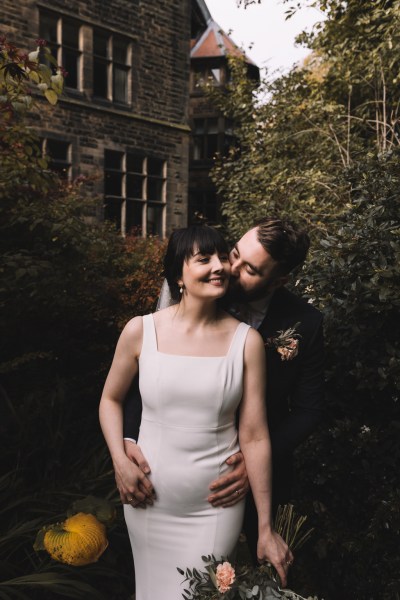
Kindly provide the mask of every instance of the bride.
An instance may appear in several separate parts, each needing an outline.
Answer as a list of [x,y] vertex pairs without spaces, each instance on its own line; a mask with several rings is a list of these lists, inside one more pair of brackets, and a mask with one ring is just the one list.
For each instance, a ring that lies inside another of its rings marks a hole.
[[[264,344],[259,333],[221,309],[219,301],[227,290],[230,271],[227,245],[218,232],[208,226],[194,226],[175,231],[170,238],[164,262],[165,275],[177,304],[149,315],[133,318],[125,327],[119,339],[100,403],[100,422],[112,459],[120,491],[128,494],[125,484],[132,471],[132,464],[124,453],[122,404],[132,380],[138,372],[143,411],[138,441],[151,466],[150,480],[137,467],[134,489],[144,490],[150,505],[145,512],[124,504],[125,517],[134,556],[137,600],[180,600],[183,589],[177,567],[203,568],[201,556],[213,554],[217,559],[232,556],[241,530],[245,500],[229,508],[212,507],[204,493],[210,481],[224,473],[227,458],[241,448],[259,517],[258,560],[273,563],[285,586],[287,569],[293,558],[290,550],[271,525],[271,450],[265,410],[265,365]],[[236,425],[236,412],[239,411],[238,431]]]

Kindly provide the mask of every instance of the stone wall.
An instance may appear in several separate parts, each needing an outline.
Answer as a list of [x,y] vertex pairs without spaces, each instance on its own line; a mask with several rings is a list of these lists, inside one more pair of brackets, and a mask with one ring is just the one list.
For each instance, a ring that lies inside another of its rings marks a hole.
[[[104,190],[104,150],[115,150],[123,152],[137,152],[167,161],[167,197],[165,234],[187,222],[188,150],[189,141],[188,104],[190,24],[190,0],[78,0],[43,2],[33,2],[29,0],[3,0],[0,10],[0,30],[7,35],[8,40],[23,49],[33,50],[39,34],[40,12],[47,10],[65,20],[72,20],[80,25],[81,66],[79,75],[80,85],[78,90],[66,88],[64,96],[54,109],[44,104],[33,116],[32,125],[42,137],[69,142],[71,146],[72,166],[72,178],[82,174],[93,178],[92,190],[102,198]],[[97,28],[128,39],[131,49],[131,72],[129,78],[129,104],[122,106],[111,101],[93,98],[93,30]],[[98,218],[102,218],[102,201],[99,200]]]

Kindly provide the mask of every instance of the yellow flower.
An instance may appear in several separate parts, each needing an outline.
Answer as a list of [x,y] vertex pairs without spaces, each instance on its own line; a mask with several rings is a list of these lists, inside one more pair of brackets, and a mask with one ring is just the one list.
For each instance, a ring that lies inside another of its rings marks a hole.
[[43,545],[52,558],[60,562],[76,566],[86,565],[97,561],[108,545],[105,526],[101,523],[92,514],[86,514],[81,512],[72,516],[60,524],[55,525],[44,534]]

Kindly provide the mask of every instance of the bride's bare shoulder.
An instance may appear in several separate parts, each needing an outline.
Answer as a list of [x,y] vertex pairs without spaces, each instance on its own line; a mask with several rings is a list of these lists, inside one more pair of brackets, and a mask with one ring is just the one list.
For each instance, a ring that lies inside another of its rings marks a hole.
[[223,310],[221,310],[221,320],[225,326],[230,326],[228,327],[236,328],[240,322],[237,318],[234,317],[229,313]]
[[170,322],[171,317],[175,315],[177,307],[174,305],[170,306],[159,310],[154,313],[153,314],[154,321],[156,325]]
[[126,324],[124,328],[123,333],[128,336],[136,335],[139,334],[137,333],[142,334],[143,326],[143,317],[141,316],[136,316],[129,320]]
[[122,332],[118,341],[118,347],[127,352],[131,354],[132,352],[136,355],[140,353],[140,349],[142,344],[143,332],[143,317],[137,316],[128,321],[125,326]]

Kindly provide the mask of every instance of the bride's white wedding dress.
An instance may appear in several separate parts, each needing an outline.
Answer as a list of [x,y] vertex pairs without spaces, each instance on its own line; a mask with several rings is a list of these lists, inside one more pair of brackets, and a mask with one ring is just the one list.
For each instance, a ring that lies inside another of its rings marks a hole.
[[235,424],[235,414],[242,396],[244,345],[249,326],[243,323],[238,325],[226,356],[204,357],[166,354],[158,351],[156,331],[152,314],[143,317],[143,344],[139,362],[139,382],[143,406],[142,420],[138,442],[151,467],[151,479],[157,495],[154,505],[145,509],[135,509],[128,505],[123,505],[134,557],[136,585],[136,600],[181,600],[184,586],[176,567],[203,569],[202,555],[214,554],[218,558],[233,554],[241,529],[244,507],[244,500],[231,508],[214,508],[207,500],[209,484],[229,469],[225,462],[227,458],[238,450],[237,431]]

